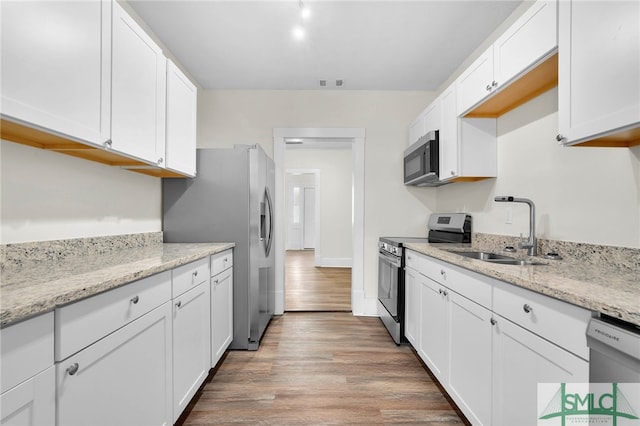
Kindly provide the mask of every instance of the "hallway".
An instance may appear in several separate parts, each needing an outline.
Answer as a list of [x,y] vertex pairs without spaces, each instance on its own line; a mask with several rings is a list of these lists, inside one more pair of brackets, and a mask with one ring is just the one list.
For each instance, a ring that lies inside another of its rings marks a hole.
[[315,267],[314,260],[315,251],[311,250],[298,251],[289,249],[285,254],[285,268],[286,272],[285,293],[285,311],[351,311],[351,268],[324,268]]
[[264,336],[259,351],[230,351],[213,377],[197,396],[198,400],[182,424],[187,425],[222,425],[226,424],[261,425],[411,424],[446,425],[463,424],[458,416],[408,345],[396,346],[377,317],[355,317],[346,312],[300,313],[289,312],[273,318]]

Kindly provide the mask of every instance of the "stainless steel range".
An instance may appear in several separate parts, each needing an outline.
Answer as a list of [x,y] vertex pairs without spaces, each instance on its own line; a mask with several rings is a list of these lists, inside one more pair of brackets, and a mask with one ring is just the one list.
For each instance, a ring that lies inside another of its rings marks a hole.
[[400,343],[405,340],[404,335],[404,244],[411,243],[471,243],[471,216],[464,213],[453,213],[451,214],[432,214],[429,220],[429,234],[428,238],[402,237],[381,237],[378,244],[379,250],[378,293],[378,314],[396,344]]

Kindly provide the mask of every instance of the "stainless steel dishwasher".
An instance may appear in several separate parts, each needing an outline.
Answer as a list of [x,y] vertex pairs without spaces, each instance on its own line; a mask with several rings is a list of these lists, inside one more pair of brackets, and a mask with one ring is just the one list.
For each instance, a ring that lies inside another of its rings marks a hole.
[[591,319],[587,332],[587,343],[590,348],[590,383],[640,383],[640,327],[636,325],[604,315],[600,317]]

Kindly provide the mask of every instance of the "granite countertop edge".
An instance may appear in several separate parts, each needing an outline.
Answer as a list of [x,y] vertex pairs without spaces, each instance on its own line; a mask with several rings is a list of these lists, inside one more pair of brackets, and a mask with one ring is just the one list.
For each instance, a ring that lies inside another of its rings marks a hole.
[[[131,249],[132,262],[114,261],[108,256],[89,256],[85,258],[76,258],[78,262],[91,262],[102,266],[92,271],[77,274],[69,273],[49,279],[44,278],[34,279],[34,284],[30,284],[29,268],[23,269],[26,276],[17,280],[13,277],[3,276],[3,282],[0,288],[0,327],[4,327],[54,310],[58,308],[159,273],[164,272],[235,247],[235,243],[167,243],[155,248],[152,256],[139,258],[134,255],[144,250]],[[55,264],[48,267],[55,268]]]
[[[524,266],[501,265],[465,257],[451,252],[452,247],[446,247],[425,243],[407,243],[406,248],[468,270],[578,306],[587,309],[611,316],[631,323],[640,326],[640,312],[637,301],[640,295],[634,286],[631,290],[623,285],[616,286],[616,281],[610,277],[615,276],[615,271],[604,271],[609,283],[606,287],[602,284],[603,278],[597,276],[592,280],[588,280],[572,277],[568,270],[582,265],[570,265],[566,263],[549,260],[543,260],[548,265]],[[459,245],[456,249],[465,250],[473,250],[470,246]]]

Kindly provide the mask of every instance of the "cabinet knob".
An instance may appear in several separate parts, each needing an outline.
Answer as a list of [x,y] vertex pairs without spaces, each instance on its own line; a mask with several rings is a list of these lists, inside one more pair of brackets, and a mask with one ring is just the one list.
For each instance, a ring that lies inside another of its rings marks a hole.
[[108,140],[104,142],[105,149],[106,148],[111,148],[112,146],[112,140]]
[[494,88],[498,86],[498,85],[497,81],[493,80],[495,81],[492,81],[491,86]]
[[441,270],[440,272],[442,277],[445,279],[446,279],[446,272],[445,270]]
[[486,91],[491,91],[492,89],[491,85],[488,84],[486,87]]
[[137,295],[133,297],[130,301],[131,303],[136,304],[139,302],[139,296]]
[[196,277],[197,277],[198,273],[197,269],[196,271],[193,272],[193,276]]
[[523,307],[524,312],[526,313],[530,313],[532,311],[532,307],[530,305],[526,304],[524,304]]
[[157,160],[157,164],[160,165],[163,163],[163,158],[161,157]]
[[452,170],[451,169],[450,174],[453,176],[455,176],[455,172]]
[[75,375],[77,372],[79,368],[79,364],[78,363],[74,363],[66,369],[66,372],[70,375]]
[[494,326],[497,324],[497,320],[496,319],[492,317],[490,320],[491,325]]
[[181,308],[181,301],[179,301],[174,305],[178,308]]
[[214,281],[214,285],[218,285],[219,283],[219,279],[215,279]]

